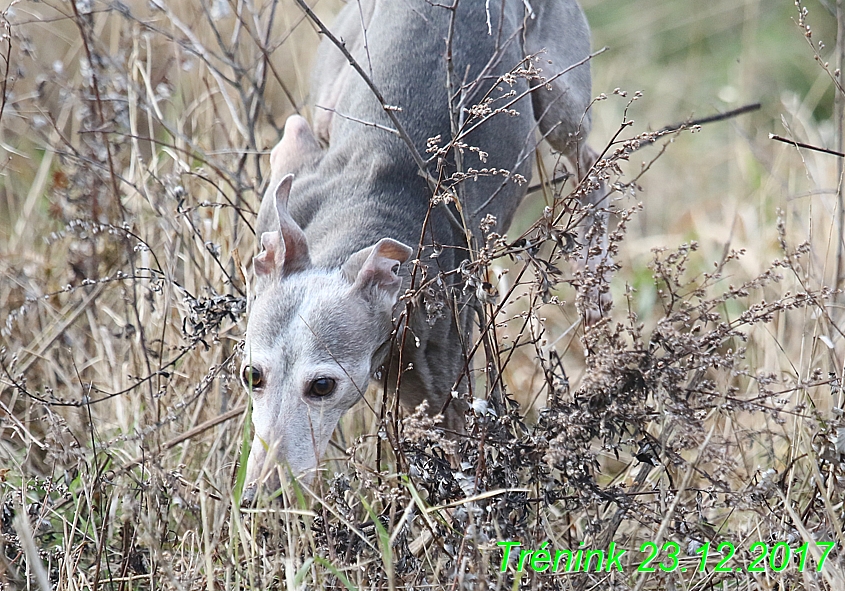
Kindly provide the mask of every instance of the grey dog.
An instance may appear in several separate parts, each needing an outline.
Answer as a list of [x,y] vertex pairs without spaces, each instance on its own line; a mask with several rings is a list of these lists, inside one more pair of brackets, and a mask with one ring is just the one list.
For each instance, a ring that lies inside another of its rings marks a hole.
[[[419,244],[427,245],[418,258],[428,278],[460,268],[467,255],[467,238],[483,239],[478,227],[483,218],[504,233],[526,191],[538,138],[543,137],[584,172],[596,157],[582,141],[589,130],[591,91],[588,24],[576,0],[351,0],[341,12],[332,30],[367,77],[356,71],[335,43],[325,38],[318,51],[312,79],[313,129],[301,115],[288,118],[282,139],[271,153],[271,180],[259,212],[257,232],[262,250],[254,259],[254,294],[248,322],[242,378],[253,398],[254,439],[247,467],[247,482],[279,486],[278,466],[286,466],[294,476],[311,478],[341,416],[360,399],[378,370],[399,372],[393,335],[401,295],[410,284],[408,263]],[[472,323],[467,305],[433,318],[418,304],[401,329],[412,331],[402,353],[402,372],[398,395],[403,405],[412,408],[426,400],[431,413],[446,407],[442,425],[458,433],[463,429],[465,404],[445,404],[466,368],[461,346],[471,334]],[[431,206],[433,181],[472,169],[483,171],[460,185],[459,204]],[[438,156],[436,150],[458,134],[460,142]],[[378,100],[366,78],[380,91],[384,104]],[[419,154],[429,159],[421,172]],[[529,66],[543,71],[526,74]]]

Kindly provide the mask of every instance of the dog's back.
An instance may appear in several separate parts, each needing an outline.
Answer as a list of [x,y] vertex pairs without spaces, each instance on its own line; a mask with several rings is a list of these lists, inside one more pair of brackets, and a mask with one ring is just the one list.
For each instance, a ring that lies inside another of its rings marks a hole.
[[[312,94],[315,100],[315,132],[330,148],[311,169],[298,171],[291,198],[291,213],[303,226],[322,263],[333,264],[385,234],[410,243],[417,243],[432,191],[400,136],[385,130],[394,127],[365,81],[352,70],[338,49],[332,43],[323,43],[317,57]],[[451,137],[446,58],[450,12],[423,2],[378,1],[365,4],[366,46],[358,6],[351,2],[340,17],[340,35],[389,104],[402,110],[395,111],[419,153],[426,157],[427,140],[439,136],[443,145]],[[452,42],[453,104],[469,108],[492,89],[498,77],[517,67],[523,58],[520,38],[515,35],[523,11],[521,3],[507,3],[500,35],[499,14],[491,14],[492,35],[488,35],[484,2],[463,1],[458,5]],[[526,79],[516,77],[512,86],[505,84],[491,94],[496,98],[511,90],[526,96],[510,105],[520,116],[498,115],[462,140],[488,153],[485,163],[469,151],[464,154],[465,168],[506,170],[526,177],[530,175],[534,123]],[[484,211],[495,215],[504,229],[525,189],[502,174],[463,184],[462,191],[470,212],[503,185],[507,185]],[[436,218],[430,240],[452,245],[461,243],[452,226]],[[337,241],[337,227],[349,226],[345,244]],[[451,161],[445,172],[450,175],[456,169]],[[466,121],[467,111],[457,113],[458,118]],[[509,99],[501,99],[493,106],[503,106]],[[428,172],[435,174],[436,162]],[[478,226],[467,221],[473,231]]]

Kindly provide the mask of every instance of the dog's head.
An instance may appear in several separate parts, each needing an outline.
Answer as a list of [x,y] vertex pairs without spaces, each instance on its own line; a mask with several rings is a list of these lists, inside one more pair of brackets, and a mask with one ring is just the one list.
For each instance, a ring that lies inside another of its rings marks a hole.
[[251,304],[241,374],[242,382],[252,395],[254,438],[247,466],[247,484],[277,488],[279,484],[278,469],[289,469],[294,476],[311,479],[340,418],[364,393],[392,331],[394,309],[402,283],[399,268],[412,255],[409,247],[389,238],[383,238],[371,246],[352,254],[341,268],[318,268],[312,265],[305,235],[289,214],[287,204],[294,176],[288,175],[270,189],[264,199],[273,199],[278,220],[278,229],[263,233],[260,238],[262,252],[253,259],[255,297]]

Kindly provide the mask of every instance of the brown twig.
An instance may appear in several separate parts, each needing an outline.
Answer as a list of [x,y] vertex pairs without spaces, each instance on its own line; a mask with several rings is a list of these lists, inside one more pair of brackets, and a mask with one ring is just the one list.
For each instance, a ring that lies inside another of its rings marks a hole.
[[[181,434],[169,440],[161,445],[161,452],[164,452],[216,426],[239,416],[243,415],[246,410],[246,405],[241,405],[223,414],[208,420]],[[118,471],[118,473],[127,471],[133,467],[142,463],[145,457],[144,455],[139,455],[123,465]]]
[[726,120],[759,110],[761,107],[761,103],[752,103],[724,113],[720,113],[702,118],[689,120],[666,126],[658,131],[654,138],[650,140],[642,140],[638,150],[646,146],[651,144],[664,135],[693,127]]
[[785,137],[770,133],[769,136],[770,139],[793,145],[793,146],[831,155],[837,156],[841,158],[845,158],[845,153],[833,150],[796,141]]

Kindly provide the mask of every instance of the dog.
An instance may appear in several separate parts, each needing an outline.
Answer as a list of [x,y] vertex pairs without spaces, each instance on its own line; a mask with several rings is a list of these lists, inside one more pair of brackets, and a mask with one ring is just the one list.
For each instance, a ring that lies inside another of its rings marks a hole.
[[[441,283],[440,302],[460,299],[462,285],[447,285],[469,257],[468,242],[483,241],[481,221],[504,233],[526,192],[539,135],[585,173],[596,156],[584,143],[591,122],[590,33],[584,14],[575,0],[442,0],[351,0],[340,13],[333,29],[334,39],[324,38],[318,50],[312,78],[313,129],[301,115],[291,115],[271,156],[271,178],[259,210],[257,228],[261,251],[253,260],[254,297],[250,305],[241,376],[252,397],[254,436],[245,476],[253,493],[259,484],[278,489],[280,465],[296,477],[312,479],[340,417],[362,397],[374,375],[386,373],[406,409],[427,401],[430,413],[443,411],[442,426],[453,433],[463,432],[466,403],[452,393],[467,388],[464,348],[472,332],[471,305],[458,305],[438,315],[431,312]],[[396,327],[405,302],[399,300],[411,284],[411,258],[416,260],[417,272],[434,286]],[[443,180],[455,178],[472,175],[456,189],[445,190]],[[394,338],[398,332],[409,331],[407,339]],[[461,141],[444,148],[454,136]]]

